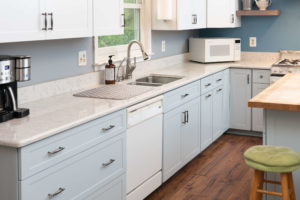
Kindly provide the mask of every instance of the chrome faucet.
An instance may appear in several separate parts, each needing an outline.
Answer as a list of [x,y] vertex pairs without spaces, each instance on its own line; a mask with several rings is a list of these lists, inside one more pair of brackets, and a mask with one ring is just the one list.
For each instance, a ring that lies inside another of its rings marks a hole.
[[136,66],[136,57],[134,57],[134,62],[132,65],[131,60],[131,49],[132,45],[136,43],[139,46],[141,50],[142,54],[144,60],[148,60],[149,58],[148,54],[144,51],[144,48],[142,43],[136,40],[134,40],[130,42],[128,46],[127,53],[127,59],[126,70],[125,79],[131,79],[132,77],[132,72],[135,70]]

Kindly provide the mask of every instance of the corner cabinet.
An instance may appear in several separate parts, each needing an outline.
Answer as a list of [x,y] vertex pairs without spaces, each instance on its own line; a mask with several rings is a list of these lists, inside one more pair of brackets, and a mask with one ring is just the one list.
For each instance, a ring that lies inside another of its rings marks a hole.
[[92,0],[79,0],[75,1],[71,0],[39,0],[27,1],[12,0],[8,1],[0,1],[0,18],[6,20],[0,20],[0,27],[6,27],[0,30],[0,43],[10,42],[29,41],[53,39],[88,37],[92,35]]
[[93,24],[94,29],[93,32],[94,36],[115,35],[120,35],[124,33],[125,22],[124,7],[123,0],[93,0],[93,12],[94,26]]
[[[164,1],[156,0],[152,0],[152,30],[184,30],[195,29],[206,28],[206,0],[180,0],[166,1],[167,3],[163,3]],[[169,13],[167,18],[161,17],[159,12]],[[164,9],[159,9],[160,5]]]
[[238,0],[208,0],[207,3],[207,28],[229,28],[240,27],[241,25],[241,18],[236,15],[236,11],[239,10],[239,5],[240,1]]

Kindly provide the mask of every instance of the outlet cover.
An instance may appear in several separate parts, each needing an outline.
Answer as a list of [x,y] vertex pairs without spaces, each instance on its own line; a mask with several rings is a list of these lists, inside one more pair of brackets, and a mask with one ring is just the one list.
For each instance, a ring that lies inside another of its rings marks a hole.
[[87,64],[87,55],[86,51],[80,51],[78,55],[78,65],[81,66],[86,66]]
[[257,47],[257,38],[255,37],[250,37],[249,40],[249,46],[252,47]]
[[166,51],[166,41],[164,39],[162,42],[161,51],[164,52]]

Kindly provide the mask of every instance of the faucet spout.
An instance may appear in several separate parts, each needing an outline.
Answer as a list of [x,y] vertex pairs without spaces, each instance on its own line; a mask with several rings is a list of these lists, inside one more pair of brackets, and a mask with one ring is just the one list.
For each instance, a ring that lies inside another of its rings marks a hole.
[[130,42],[128,46],[127,53],[127,59],[126,70],[125,79],[128,79],[132,77],[132,72],[135,70],[136,66],[136,57],[134,60],[134,64],[131,64],[131,49],[133,45],[133,44],[137,44],[139,46],[142,53],[143,58],[144,60],[148,60],[149,58],[148,54],[145,51],[142,43],[136,40],[134,40]]

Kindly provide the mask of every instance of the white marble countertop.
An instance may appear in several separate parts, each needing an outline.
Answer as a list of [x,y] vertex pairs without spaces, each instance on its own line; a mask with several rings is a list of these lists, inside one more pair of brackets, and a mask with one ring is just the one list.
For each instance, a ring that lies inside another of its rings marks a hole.
[[90,121],[108,114],[119,110],[164,93],[207,76],[231,67],[240,68],[270,69],[272,62],[263,62],[259,61],[255,62],[251,62],[241,61],[243,62],[214,64],[202,64],[189,62],[163,68],[159,70],[153,70],[151,74],[159,74],[183,76],[184,78],[174,82],[158,87],[149,92],[143,94],[128,100],[109,100],[85,98],[76,97],[72,96],[72,93],[67,93],[36,101],[24,104],[20,106],[30,108],[30,116],[20,119],[16,119],[0,124],[0,145],[9,147],[18,148],[22,147],[49,137],[66,130]]

